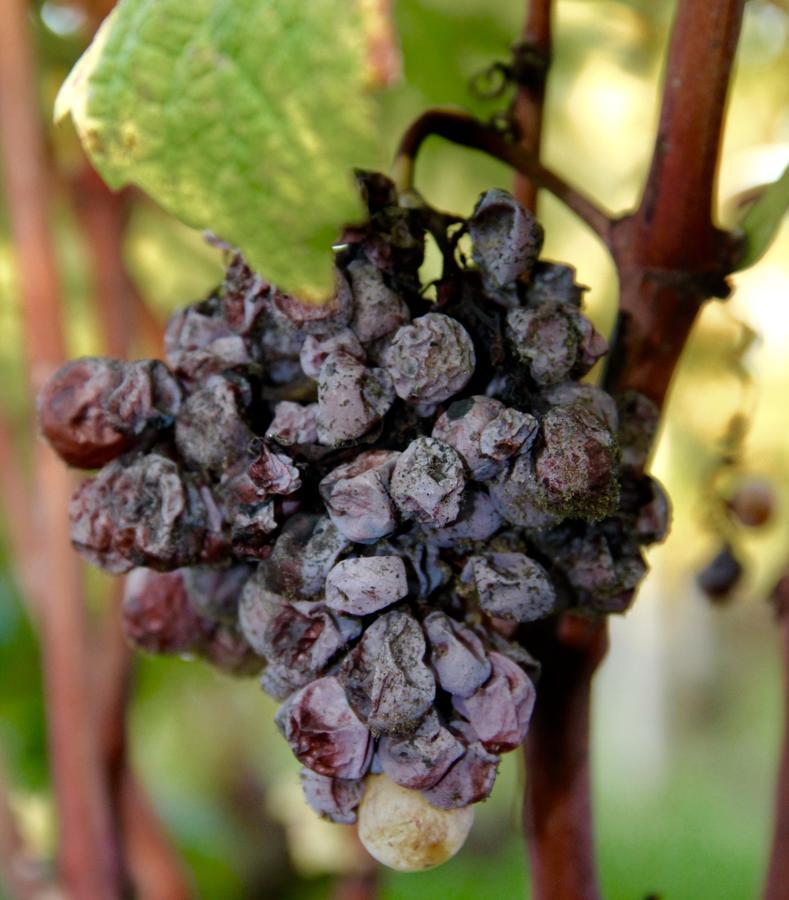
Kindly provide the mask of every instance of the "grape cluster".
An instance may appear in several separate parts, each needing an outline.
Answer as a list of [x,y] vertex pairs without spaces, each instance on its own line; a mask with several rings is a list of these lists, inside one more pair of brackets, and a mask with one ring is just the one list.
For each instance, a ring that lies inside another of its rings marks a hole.
[[[225,281],[210,297],[177,313],[167,326],[165,362],[85,358],[69,363],[51,378],[39,401],[42,432],[66,462],[82,468],[102,468],[75,493],[70,510],[73,545],[89,560],[113,574],[129,572],[124,610],[128,637],[144,651],[197,654],[236,674],[260,671],[264,689],[283,702],[275,720],[303,769],[305,797],[318,812],[338,822],[354,822],[367,775],[381,773],[442,809],[464,808],[489,796],[501,754],[517,748],[526,737],[540,667],[524,648],[530,624],[573,608],[592,615],[626,610],[646,570],[641,547],[665,536],[669,512],[662,488],[643,471],[658,412],[641,394],[614,397],[580,379],[606,353],[606,342],[581,311],[583,290],[570,267],[541,259],[542,227],[503,190],[488,190],[465,222],[415,202],[400,206],[393,184],[381,175],[361,174],[360,183],[370,212],[367,224],[347,229],[336,249],[336,290],[328,305],[309,305],[274,288],[230,251]],[[443,276],[430,286],[419,283],[426,234],[443,253]]]

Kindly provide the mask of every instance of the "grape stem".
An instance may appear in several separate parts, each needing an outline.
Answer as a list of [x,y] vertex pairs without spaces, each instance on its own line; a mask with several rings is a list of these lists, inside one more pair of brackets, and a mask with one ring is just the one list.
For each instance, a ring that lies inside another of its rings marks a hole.
[[416,158],[423,143],[429,136],[438,136],[456,144],[478,150],[509,165],[538,187],[550,191],[580,218],[603,240],[607,243],[612,223],[610,217],[589,198],[539,163],[535,155],[503,135],[495,128],[460,110],[449,108],[437,107],[428,110],[413,122],[403,135],[394,161],[392,174],[399,191],[403,193],[413,189]]

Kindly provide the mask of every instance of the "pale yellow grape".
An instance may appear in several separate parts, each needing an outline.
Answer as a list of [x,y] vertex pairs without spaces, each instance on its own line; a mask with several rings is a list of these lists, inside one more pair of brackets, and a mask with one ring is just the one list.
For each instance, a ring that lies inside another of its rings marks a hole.
[[464,844],[474,820],[474,810],[471,806],[460,809],[444,810],[430,805],[420,792],[404,788],[396,784],[384,774],[368,777],[368,784],[358,812],[358,834],[363,845],[375,859],[392,869],[408,872],[425,870],[442,864],[455,855]]

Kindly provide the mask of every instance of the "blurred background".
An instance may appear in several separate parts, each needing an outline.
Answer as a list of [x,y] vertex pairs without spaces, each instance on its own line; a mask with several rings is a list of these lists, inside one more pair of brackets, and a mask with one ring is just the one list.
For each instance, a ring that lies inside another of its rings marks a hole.
[[[611,651],[596,681],[593,762],[602,881],[606,898],[629,900],[654,892],[672,900],[747,898],[759,891],[769,844],[773,788],[782,720],[778,642],[768,595],[789,562],[789,225],[785,223],[770,251],[754,268],[734,277],[734,296],[704,309],[675,381],[653,468],[674,500],[674,526],[667,543],[649,553],[652,571],[632,612],[612,622]],[[295,761],[273,727],[274,703],[251,681],[232,681],[197,661],[136,658],[129,734],[133,764],[191,872],[199,897],[324,898],[359,865],[359,852],[348,828],[321,823],[302,802]],[[89,169],[70,126],[51,126],[54,94],[110,4],[49,0],[30,5],[41,119],[47,131],[50,198],[69,356],[114,352],[128,340],[131,356],[157,356],[162,325],[172,310],[205,295],[220,277],[220,254],[136,192],[111,195]],[[656,119],[661,66],[674,3],[667,0],[558,0],[544,139],[544,161],[614,212],[633,206],[645,175]],[[29,849],[47,859],[54,853],[55,823],[48,771],[38,642],[24,591],[17,510],[21,480],[9,444],[28,457],[34,404],[27,392],[16,261],[0,184],[0,407],[3,431],[0,562],[0,738],[11,802]],[[453,103],[490,116],[498,107],[471,94],[468,84],[495,59],[504,59],[523,22],[521,4],[499,0],[395,0],[395,15],[403,57],[403,79],[381,97],[381,124],[394,149],[400,130],[427,105]],[[725,134],[719,189],[719,219],[732,226],[747,192],[778,177],[789,159],[789,4],[784,0],[748,2]],[[443,868],[419,875],[383,874],[382,896],[387,899],[524,897],[527,880],[520,826],[521,760],[516,752],[505,758],[492,800],[483,805],[465,851]],[[613,265],[594,237],[550,197],[540,197],[539,215],[546,228],[545,256],[573,264],[588,291],[588,310],[599,330],[609,333],[615,314],[616,288]],[[467,215],[482,189],[510,184],[510,172],[474,153],[432,141],[419,162],[418,187],[434,205]],[[751,528],[733,525],[725,504],[739,486],[754,479],[768,483],[776,507],[766,524]],[[730,541],[745,573],[728,597],[713,602],[696,587],[696,574]],[[85,598],[98,631],[112,594],[111,579],[85,566]]]

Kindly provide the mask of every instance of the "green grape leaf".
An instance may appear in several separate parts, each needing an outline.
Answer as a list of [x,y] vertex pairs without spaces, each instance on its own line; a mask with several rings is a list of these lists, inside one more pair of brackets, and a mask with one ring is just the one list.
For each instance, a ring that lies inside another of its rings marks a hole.
[[789,209],[789,166],[787,166],[780,178],[765,188],[746,214],[740,226],[744,236],[743,250],[737,262],[736,271],[750,267],[765,253],[776,234],[783,218]]
[[332,289],[332,245],[344,223],[360,219],[363,210],[352,180],[352,168],[380,165],[379,134],[368,89],[362,0],[339,4],[331,0],[120,0],[64,83],[56,100],[55,119],[71,114],[81,140],[95,167],[112,188],[135,183],[169,212],[193,227],[206,229],[241,249],[252,266],[270,281],[307,299],[319,299]]

